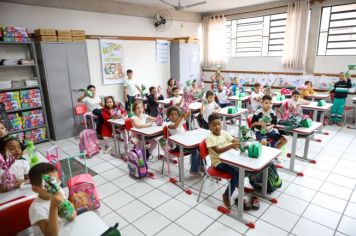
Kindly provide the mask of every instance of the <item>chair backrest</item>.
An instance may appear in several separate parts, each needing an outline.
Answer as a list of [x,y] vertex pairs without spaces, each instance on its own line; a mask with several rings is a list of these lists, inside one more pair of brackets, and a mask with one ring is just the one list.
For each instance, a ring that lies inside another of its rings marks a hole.
[[167,140],[169,136],[169,133],[168,126],[164,126],[163,129],[163,135],[164,139],[166,139]]
[[252,126],[252,119],[253,115],[249,115],[247,118],[247,124],[250,129]]
[[125,130],[129,131],[133,128],[132,119],[131,118],[127,118],[125,121],[125,127],[124,125]]
[[32,226],[31,225],[29,218],[29,208],[34,199],[35,198],[24,198],[22,201],[0,210],[0,221],[1,235],[15,235],[20,232]]
[[87,113],[87,106],[84,104],[80,104],[82,105],[78,105],[74,107],[74,112],[76,116],[85,115],[83,114]]
[[201,159],[204,159],[202,160],[206,159],[206,158],[208,155],[209,154],[208,149],[206,145],[206,143],[205,138],[199,145],[199,151]]

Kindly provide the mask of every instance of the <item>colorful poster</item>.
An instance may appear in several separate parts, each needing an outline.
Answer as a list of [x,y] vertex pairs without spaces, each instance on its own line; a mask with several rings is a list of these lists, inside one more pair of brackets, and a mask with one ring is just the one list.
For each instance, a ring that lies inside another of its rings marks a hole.
[[124,73],[123,50],[123,46],[122,41],[116,40],[100,40],[100,48],[102,67],[103,84],[105,85],[110,84],[114,84],[123,83],[125,74]]

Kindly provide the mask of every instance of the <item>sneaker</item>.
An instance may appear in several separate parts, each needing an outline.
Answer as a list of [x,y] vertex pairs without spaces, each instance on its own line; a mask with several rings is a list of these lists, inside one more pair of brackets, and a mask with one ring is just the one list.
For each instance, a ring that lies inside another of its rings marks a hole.
[[230,200],[228,196],[224,194],[222,195],[223,201],[225,206],[229,209],[231,208]]
[[[245,199],[244,200],[243,205],[243,209],[244,211],[248,211],[252,210],[252,206],[250,202]],[[238,198],[236,198],[235,201],[235,205],[238,206]]]
[[260,205],[259,200],[257,197],[252,197],[250,202],[251,204],[252,210],[258,210],[260,209]]
[[201,177],[201,173],[199,172],[194,172],[190,171],[190,176],[197,177]]

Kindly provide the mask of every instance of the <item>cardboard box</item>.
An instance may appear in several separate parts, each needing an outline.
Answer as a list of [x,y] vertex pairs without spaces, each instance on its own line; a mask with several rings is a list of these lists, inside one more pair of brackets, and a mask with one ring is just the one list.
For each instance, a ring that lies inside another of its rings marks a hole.
[[176,38],[172,40],[172,43],[186,43],[186,39],[184,38]]
[[78,36],[76,37],[72,37],[72,41],[75,42],[85,42],[86,39],[85,36]]
[[58,42],[72,42],[72,37],[70,36],[60,36],[59,34],[58,38]]
[[72,36],[72,34],[70,30],[57,30],[57,35],[60,36]]
[[71,30],[72,36],[78,37],[79,36],[85,36],[85,31],[83,30]]
[[57,42],[57,36],[40,36],[36,37],[37,42],[38,41],[49,42]]
[[38,29],[36,30],[35,31],[35,35],[38,36],[56,36],[56,30],[52,29]]

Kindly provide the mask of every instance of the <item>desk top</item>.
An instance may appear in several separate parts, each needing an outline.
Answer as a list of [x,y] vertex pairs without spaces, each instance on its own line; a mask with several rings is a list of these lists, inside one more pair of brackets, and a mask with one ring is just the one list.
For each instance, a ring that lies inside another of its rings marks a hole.
[[89,211],[77,216],[75,220],[71,222],[66,222],[62,228],[61,227],[59,235],[64,236],[90,235],[100,235],[106,231],[109,228],[102,219],[99,218],[94,212],[90,211]]
[[147,101],[147,97],[141,97],[141,95],[137,96],[134,98],[137,100],[143,101]]
[[15,189],[8,192],[2,193],[0,193],[0,204],[2,204],[6,202],[11,201],[18,198],[25,197],[34,197],[34,199],[37,195],[37,194],[33,192],[31,188],[27,188],[25,189]]
[[325,99],[329,97],[331,95],[328,93],[316,93],[316,94],[308,96],[308,98],[321,99]]
[[[313,121],[313,123],[311,127],[307,128],[303,127],[299,127],[295,129],[290,131],[291,133],[295,133],[304,135],[308,135],[313,133],[314,132],[322,126],[322,123],[316,122]],[[284,130],[285,126],[281,125],[277,125],[276,128],[282,130]]]
[[125,124],[125,119],[121,118],[117,119],[109,119],[108,122],[115,125],[124,126]]
[[194,102],[190,104],[189,105],[189,109],[192,111],[200,110],[200,109],[202,105],[202,103],[200,102]]
[[210,132],[209,130],[203,129],[200,128],[200,129],[191,130],[180,134],[174,135],[169,137],[169,141],[170,141],[175,144],[183,147],[184,148],[193,148],[198,146],[206,137]]
[[308,109],[321,111],[325,111],[331,108],[333,104],[331,103],[327,103],[323,106],[317,106],[317,103],[319,102],[310,102],[310,104],[308,105],[302,105],[300,106],[304,109]]
[[249,111],[248,110],[248,109],[239,108],[237,113],[232,114],[228,114],[228,108],[230,107],[224,107],[226,108],[221,108],[217,113],[222,116],[231,117],[231,118],[238,117],[243,114]]
[[240,98],[236,96],[231,96],[227,98],[228,100],[233,101],[237,101],[241,99],[242,102],[244,102],[248,100],[248,99],[252,96],[248,95]]
[[174,98],[165,98],[167,99],[159,100],[156,101],[158,104],[169,105],[170,103],[173,99]]
[[249,158],[247,152],[243,153],[242,154],[239,150],[233,149],[231,149],[225,152],[220,155],[220,160],[224,163],[226,163],[235,167],[241,167],[247,169],[245,170],[254,171],[260,171],[268,165],[273,159],[278,157],[281,153],[282,152],[278,149],[262,146],[262,152],[260,157],[255,159],[256,158]]
[[163,126],[150,126],[152,127],[142,128],[132,128],[131,131],[143,136],[148,137],[156,136],[162,134],[163,132]]

